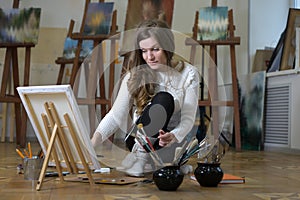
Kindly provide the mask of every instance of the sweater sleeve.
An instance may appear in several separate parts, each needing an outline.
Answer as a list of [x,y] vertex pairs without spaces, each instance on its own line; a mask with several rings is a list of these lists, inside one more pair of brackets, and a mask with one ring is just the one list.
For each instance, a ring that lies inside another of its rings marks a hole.
[[199,74],[197,70],[193,67],[188,73],[188,77],[187,78],[184,86],[185,92],[181,109],[181,116],[180,123],[171,131],[175,136],[178,142],[182,142],[182,141],[185,137],[192,129],[194,125],[197,111],[198,107],[199,87]]
[[130,74],[126,74],[122,82],[117,96],[115,100],[111,109],[100,122],[96,130],[95,129],[95,133],[99,134],[100,133],[102,135],[102,139],[105,140],[109,137],[119,129],[125,130],[127,126],[127,123],[129,115],[129,111],[131,100],[128,89],[127,84]]

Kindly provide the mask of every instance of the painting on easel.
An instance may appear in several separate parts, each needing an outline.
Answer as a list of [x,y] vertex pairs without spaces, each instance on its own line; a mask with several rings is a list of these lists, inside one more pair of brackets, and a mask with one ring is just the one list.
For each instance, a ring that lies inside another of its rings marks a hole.
[[[67,59],[71,59],[75,58],[76,48],[77,50],[78,44],[78,40],[75,40],[69,37],[66,37],[64,45],[63,53],[63,57]],[[80,57],[84,58],[86,57],[92,52],[93,48],[93,40],[83,40],[82,43],[82,47],[80,53]]]
[[93,35],[102,34],[106,35],[109,34],[112,22],[112,18],[114,2],[104,2],[102,3],[89,3],[87,10],[84,27],[83,33],[86,35]]
[[228,25],[228,7],[224,6],[225,7],[208,7],[200,8],[199,12],[198,29],[198,33],[197,40],[223,40],[227,39]]
[[37,44],[38,40],[41,8],[35,8],[13,9],[0,9],[0,43],[32,43]]
[[174,0],[129,0],[126,13],[125,26],[123,35],[121,48],[121,52],[127,52],[132,50],[133,49],[132,45],[134,44],[132,36],[133,36],[132,31],[129,30],[135,30],[133,29],[137,28],[138,24],[144,20],[151,19],[158,19],[167,22],[168,26],[170,27],[172,26],[172,22],[174,5]]
[[129,0],[127,10],[125,24],[125,30],[129,30],[135,28],[142,20],[151,19],[158,19],[166,21],[169,26],[171,27],[172,25],[172,21],[174,5],[174,0]]

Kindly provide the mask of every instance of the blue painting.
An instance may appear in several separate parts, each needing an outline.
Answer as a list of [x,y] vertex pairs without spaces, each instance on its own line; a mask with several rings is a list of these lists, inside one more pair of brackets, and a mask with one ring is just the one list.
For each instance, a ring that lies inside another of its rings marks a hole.
[[86,14],[86,17],[84,27],[84,31],[83,31],[85,35],[90,35],[105,34],[105,35],[109,34],[111,26],[112,20],[112,16],[114,3],[112,2],[98,3],[89,3]]
[[[71,59],[75,58],[75,56],[78,44],[78,40],[71,39],[70,37],[67,37],[65,40],[63,52],[63,57],[67,59]],[[82,45],[82,47],[80,53],[80,57],[83,58],[87,57],[92,51],[93,49],[93,41],[91,40],[83,40]]]
[[204,7],[199,9],[198,29],[197,40],[223,40],[227,38],[228,28],[228,7]]

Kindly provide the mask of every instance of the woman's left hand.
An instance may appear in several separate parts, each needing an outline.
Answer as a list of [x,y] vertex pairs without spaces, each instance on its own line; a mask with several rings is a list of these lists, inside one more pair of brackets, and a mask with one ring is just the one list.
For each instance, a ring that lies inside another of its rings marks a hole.
[[159,131],[159,137],[158,135],[159,141],[159,146],[165,147],[166,146],[172,144],[175,140],[176,139],[173,133],[169,132],[166,132],[162,130]]

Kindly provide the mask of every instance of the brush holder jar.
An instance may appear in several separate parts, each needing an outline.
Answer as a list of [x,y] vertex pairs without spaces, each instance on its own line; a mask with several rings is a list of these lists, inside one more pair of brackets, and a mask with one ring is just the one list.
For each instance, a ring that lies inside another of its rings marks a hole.
[[184,174],[181,173],[180,168],[179,166],[167,166],[157,170],[153,173],[153,180],[159,190],[170,191],[176,191],[183,181],[184,178]]
[[220,163],[208,163],[198,162],[197,165],[198,165],[194,171],[194,174],[196,179],[201,186],[208,187],[217,187],[220,182],[222,179],[224,174],[222,168],[220,167]]

